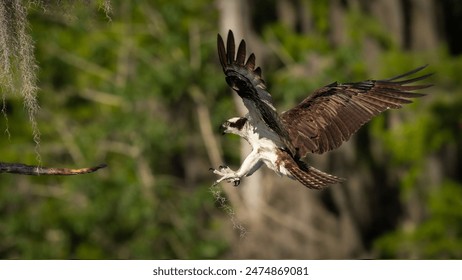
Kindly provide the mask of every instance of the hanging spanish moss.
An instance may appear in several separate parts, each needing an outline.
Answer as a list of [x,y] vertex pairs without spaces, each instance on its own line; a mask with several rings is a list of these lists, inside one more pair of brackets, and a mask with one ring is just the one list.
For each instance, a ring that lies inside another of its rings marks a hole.
[[[37,86],[37,71],[38,67],[34,55],[34,42],[28,31],[29,27],[27,17],[27,10],[29,5],[35,5],[41,7],[45,10],[47,6],[51,4],[50,1],[32,1],[12,0],[10,1],[0,1],[0,88],[1,104],[0,109],[6,124],[5,133],[10,137],[8,126],[8,119],[6,107],[6,96],[9,94],[13,95],[18,93],[22,96],[24,105],[26,109],[31,126],[33,139],[36,144],[36,151],[37,159],[40,163],[40,155],[39,151],[40,143],[40,131],[36,119],[39,108],[37,100],[38,87]],[[102,0],[98,2],[98,7],[103,10],[108,20],[111,20],[110,15],[112,11],[110,0]],[[56,5],[62,5],[61,1],[56,1]]]
[[8,124],[6,114],[6,107],[5,103],[6,95],[18,93],[22,96],[32,129],[33,139],[36,144],[37,159],[40,163],[39,144],[40,146],[40,133],[36,119],[39,108],[37,101],[37,78],[36,74],[37,66],[34,55],[34,43],[31,37],[28,33],[27,8],[20,0],[15,0],[11,1],[0,1],[0,55],[2,63],[0,69],[0,87],[2,94],[2,113],[6,120],[7,125],[6,132],[8,134]]

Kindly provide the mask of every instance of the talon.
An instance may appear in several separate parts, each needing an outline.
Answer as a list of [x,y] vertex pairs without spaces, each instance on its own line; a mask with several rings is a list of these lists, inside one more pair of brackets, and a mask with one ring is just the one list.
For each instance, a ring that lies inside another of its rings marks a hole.
[[234,187],[236,187],[240,185],[240,180],[238,179],[233,182]]
[[209,171],[214,171],[215,169],[211,167],[210,166]]
[[225,165],[221,165],[220,164],[219,169],[226,169],[229,167]]

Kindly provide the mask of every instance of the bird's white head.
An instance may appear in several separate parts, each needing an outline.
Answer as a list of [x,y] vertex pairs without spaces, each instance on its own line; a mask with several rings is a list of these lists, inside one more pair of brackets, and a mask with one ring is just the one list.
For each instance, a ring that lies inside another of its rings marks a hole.
[[241,137],[245,137],[247,133],[245,130],[246,125],[248,120],[246,119],[248,118],[240,117],[235,117],[230,119],[225,122],[220,126],[220,130],[222,134],[229,133],[235,134],[241,136]]

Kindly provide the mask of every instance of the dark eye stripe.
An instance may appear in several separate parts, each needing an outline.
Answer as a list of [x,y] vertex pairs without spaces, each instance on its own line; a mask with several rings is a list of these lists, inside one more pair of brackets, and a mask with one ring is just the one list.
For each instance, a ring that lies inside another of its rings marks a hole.
[[229,123],[231,124],[228,126],[235,128],[239,130],[241,130],[247,121],[247,119],[245,118],[240,118],[240,119],[233,123]]

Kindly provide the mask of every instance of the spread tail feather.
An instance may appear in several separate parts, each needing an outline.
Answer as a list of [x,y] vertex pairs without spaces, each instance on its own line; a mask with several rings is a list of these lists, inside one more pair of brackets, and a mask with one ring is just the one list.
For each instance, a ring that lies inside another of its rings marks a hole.
[[293,168],[289,170],[293,177],[303,184],[305,186],[312,189],[322,189],[328,185],[336,183],[343,182],[345,179],[323,172],[311,166],[307,166],[306,168]]
[[305,186],[311,189],[322,189],[328,185],[345,181],[345,179],[323,172],[313,167],[309,166],[303,161],[294,159],[291,155],[284,151],[280,151],[278,154],[279,158],[279,164],[283,164],[285,169],[289,172],[292,178],[297,180]]

